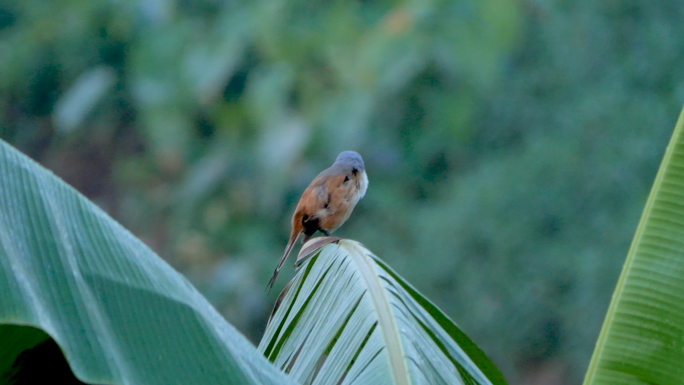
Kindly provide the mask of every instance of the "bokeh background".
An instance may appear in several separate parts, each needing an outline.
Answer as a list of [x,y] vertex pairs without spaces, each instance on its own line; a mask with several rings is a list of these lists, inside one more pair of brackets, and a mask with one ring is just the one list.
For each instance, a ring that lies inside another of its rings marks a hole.
[[231,323],[257,344],[276,294],[293,274],[288,263],[271,294],[263,290],[287,239],[291,214],[306,184],[344,149],[355,149],[365,157],[370,183],[369,192],[336,235],[361,241],[436,303],[495,361],[511,384],[580,384],[639,217],[684,98],[684,2],[671,0],[454,0],[450,1],[350,0],[317,1],[305,0],[64,0],[1,0],[0,5],[0,137],[55,172],[117,219],[193,282]]

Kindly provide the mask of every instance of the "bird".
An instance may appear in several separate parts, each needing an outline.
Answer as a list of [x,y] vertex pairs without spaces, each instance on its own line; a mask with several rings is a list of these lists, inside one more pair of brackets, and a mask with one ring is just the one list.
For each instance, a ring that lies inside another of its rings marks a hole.
[[368,179],[362,157],[356,151],[343,151],[337,157],[333,165],[318,174],[304,191],[297,205],[291,220],[291,232],[285,250],[278,263],[268,284],[268,289],[271,289],[282,266],[288,257],[300,235],[305,234],[301,243],[306,243],[317,230],[328,236],[341,226],[349,217],[359,200],[364,197],[368,186]]

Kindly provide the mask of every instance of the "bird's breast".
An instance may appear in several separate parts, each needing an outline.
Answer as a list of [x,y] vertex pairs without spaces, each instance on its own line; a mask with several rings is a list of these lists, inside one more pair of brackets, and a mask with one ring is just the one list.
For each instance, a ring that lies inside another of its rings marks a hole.
[[367,175],[365,171],[362,171],[357,177],[355,188],[355,193],[352,200],[352,205],[355,205],[360,199],[364,197],[369,183]]

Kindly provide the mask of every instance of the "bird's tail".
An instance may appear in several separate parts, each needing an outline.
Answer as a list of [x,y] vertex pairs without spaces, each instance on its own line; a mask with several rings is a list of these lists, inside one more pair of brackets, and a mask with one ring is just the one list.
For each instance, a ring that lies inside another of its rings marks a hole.
[[285,250],[278,263],[268,284],[267,289],[270,291],[278,275],[281,268],[285,261],[288,257],[291,252],[300,233],[298,232],[293,232],[290,236],[288,243]]

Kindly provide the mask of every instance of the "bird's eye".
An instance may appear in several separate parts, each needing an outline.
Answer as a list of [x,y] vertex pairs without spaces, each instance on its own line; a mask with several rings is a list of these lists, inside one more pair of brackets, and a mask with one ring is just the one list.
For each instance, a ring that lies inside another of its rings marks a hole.
[[352,171],[352,173],[356,174],[358,171],[358,169],[357,168],[353,168]]
[[344,182],[346,182],[350,180],[349,176],[345,176]]

